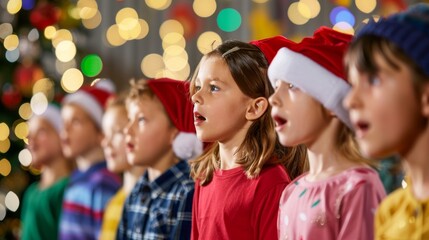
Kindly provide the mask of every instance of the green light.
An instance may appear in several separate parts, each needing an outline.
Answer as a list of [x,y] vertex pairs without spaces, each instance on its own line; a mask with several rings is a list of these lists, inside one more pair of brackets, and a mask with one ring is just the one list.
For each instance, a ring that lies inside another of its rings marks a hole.
[[89,77],[93,77],[99,74],[101,71],[103,67],[103,64],[101,59],[98,55],[94,54],[90,54],[86,56],[82,59],[81,66],[82,72],[85,76]]
[[217,23],[220,29],[226,32],[232,32],[236,30],[240,27],[241,23],[241,17],[240,13],[236,10],[232,8],[225,8],[219,12],[217,19]]

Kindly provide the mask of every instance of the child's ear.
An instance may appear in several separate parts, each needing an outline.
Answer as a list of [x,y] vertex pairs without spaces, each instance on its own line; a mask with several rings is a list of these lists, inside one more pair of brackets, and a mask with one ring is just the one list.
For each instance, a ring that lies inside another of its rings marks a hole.
[[247,109],[246,114],[246,119],[250,121],[251,121],[255,120],[259,118],[264,114],[268,107],[268,103],[269,104],[267,99],[263,97],[259,97],[257,98],[252,100]]
[[422,90],[421,99],[422,109],[422,113],[424,116],[429,118],[429,83],[425,84],[424,83]]

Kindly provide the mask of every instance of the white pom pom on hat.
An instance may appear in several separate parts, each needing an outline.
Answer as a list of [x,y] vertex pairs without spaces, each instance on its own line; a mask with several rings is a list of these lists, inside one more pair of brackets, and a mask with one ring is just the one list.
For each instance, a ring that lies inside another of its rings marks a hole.
[[189,90],[189,83],[185,81],[175,80],[167,78],[161,78],[159,79],[154,79],[148,80],[148,85],[161,102],[174,125],[179,131],[179,133],[173,141],[173,150],[178,158],[186,160],[194,158],[201,154],[203,150],[203,145],[196,136],[193,114],[193,105],[190,99]]
[[89,115],[100,128],[103,116],[107,101],[115,92],[115,86],[111,80],[106,78],[100,78],[102,79],[97,79],[89,86],[84,86],[74,93],[69,94],[64,97],[62,104],[75,104],[79,106],[86,111]]

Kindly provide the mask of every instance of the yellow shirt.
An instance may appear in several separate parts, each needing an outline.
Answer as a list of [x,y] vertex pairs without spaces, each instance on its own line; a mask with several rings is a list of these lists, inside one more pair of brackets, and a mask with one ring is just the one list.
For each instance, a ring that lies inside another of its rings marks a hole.
[[102,226],[99,239],[106,240],[112,239],[112,240],[116,239],[117,228],[118,228],[121,219],[123,207],[126,199],[126,193],[122,187],[112,198],[107,205],[104,213]]
[[407,181],[408,185],[405,189],[399,189],[391,194],[382,202],[377,211],[375,222],[375,239],[379,240],[386,239],[393,240],[398,239],[402,240],[406,239],[411,240],[429,239],[429,198],[423,201],[415,198],[411,186],[410,181]]

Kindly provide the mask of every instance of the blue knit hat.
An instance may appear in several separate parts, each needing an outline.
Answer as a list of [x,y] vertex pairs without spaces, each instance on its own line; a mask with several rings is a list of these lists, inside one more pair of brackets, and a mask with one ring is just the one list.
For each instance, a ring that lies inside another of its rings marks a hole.
[[377,22],[371,21],[358,32],[355,37],[355,41],[361,37],[367,35],[373,35],[382,37],[392,42],[397,46],[420,67],[427,77],[429,74],[429,4],[422,3],[411,6],[408,10],[381,19]]

